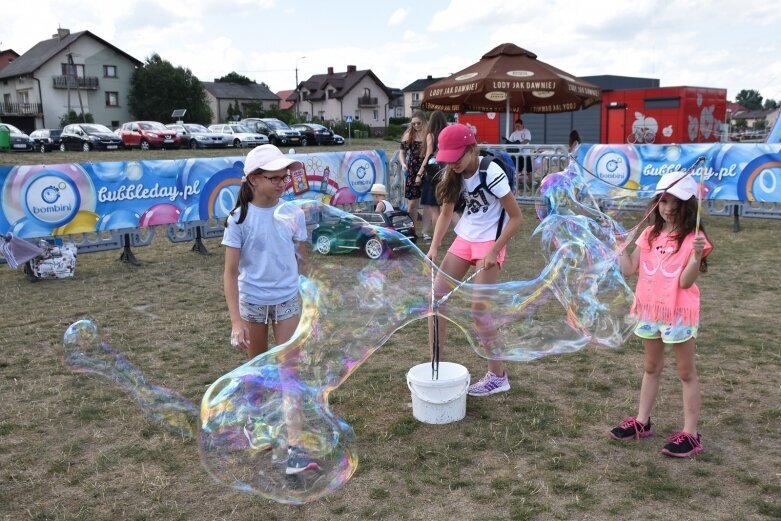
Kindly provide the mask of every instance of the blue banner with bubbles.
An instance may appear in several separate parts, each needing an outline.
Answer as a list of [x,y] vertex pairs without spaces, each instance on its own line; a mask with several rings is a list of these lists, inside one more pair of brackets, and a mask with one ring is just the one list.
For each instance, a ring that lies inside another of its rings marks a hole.
[[592,191],[597,195],[626,194],[626,190],[636,190],[641,197],[650,196],[660,177],[667,172],[690,169],[701,156],[706,160],[692,174],[699,184],[702,175],[705,199],[750,202],[761,202],[776,203],[781,202],[781,144],[755,143],[745,144],[715,143],[711,144],[653,145],[581,145],[578,150],[577,163]]
[[[135,228],[224,218],[235,205],[243,171],[243,157],[233,157],[20,166],[0,166],[0,235],[10,232],[19,237],[30,238]],[[303,163],[304,169],[294,168],[284,194],[285,199],[304,198],[317,200],[327,204],[339,205],[370,201],[369,192],[373,183],[386,183],[386,154],[382,150],[291,155]]]

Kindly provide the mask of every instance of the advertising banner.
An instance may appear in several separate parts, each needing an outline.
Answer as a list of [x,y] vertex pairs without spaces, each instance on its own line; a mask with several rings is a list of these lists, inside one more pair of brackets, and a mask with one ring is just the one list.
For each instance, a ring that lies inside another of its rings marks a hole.
[[[0,166],[0,235],[9,232],[21,238],[96,232],[225,218],[235,206],[243,172],[243,157],[232,157],[22,166]],[[370,201],[369,191],[373,183],[384,183],[386,179],[386,156],[383,150],[372,151],[295,154],[291,156],[303,162],[304,168],[291,170],[291,178],[283,197],[287,199],[301,198],[314,199],[327,204],[338,205]]]
[[699,184],[700,176],[704,176],[703,187],[706,199],[748,202],[781,203],[781,144],[755,143],[738,144],[726,143],[709,144],[655,145],[590,145],[584,144],[579,147],[577,162],[591,190],[598,195],[609,195],[611,191],[620,188],[638,191],[639,196],[648,197],[661,176],[668,172],[689,169],[703,156],[704,162],[692,174]]

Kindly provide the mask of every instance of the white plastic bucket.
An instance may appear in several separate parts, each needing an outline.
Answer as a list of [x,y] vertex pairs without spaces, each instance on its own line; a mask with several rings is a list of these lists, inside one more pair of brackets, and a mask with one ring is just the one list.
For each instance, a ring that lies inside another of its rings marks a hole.
[[412,367],[407,374],[407,383],[411,393],[414,418],[424,423],[437,424],[444,424],[462,420],[465,416],[467,391],[470,384],[470,376],[468,371],[463,365],[447,362],[439,362],[439,378],[432,381],[432,370],[431,363],[424,363]]

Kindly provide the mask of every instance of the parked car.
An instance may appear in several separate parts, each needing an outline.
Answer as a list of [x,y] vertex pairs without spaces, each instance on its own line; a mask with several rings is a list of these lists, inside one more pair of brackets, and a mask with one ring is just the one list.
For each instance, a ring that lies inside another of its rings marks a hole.
[[121,146],[121,140],[108,128],[103,125],[97,124],[71,124],[65,126],[60,136],[60,143],[59,148],[61,151],[72,150],[81,150],[86,152],[92,150],[118,150]]
[[253,131],[249,128],[241,124],[234,123],[232,124],[218,124],[209,126],[209,130],[213,132],[225,134],[229,137],[230,143],[234,148],[245,147],[253,147],[269,143],[269,139],[264,135]]
[[334,144],[337,145],[344,145],[345,141],[343,137],[342,136],[338,134],[335,134],[333,135],[334,139]]
[[269,141],[276,146],[285,145],[297,145],[301,143],[301,134],[297,131],[290,128],[287,124],[280,120],[275,118],[244,118],[241,123],[258,132],[268,137]]
[[34,149],[40,151],[41,153],[50,152],[56,149],[59,149],[61,132],[63,132],[59,129],[38,129],[30,134],[30,139],[32,139]]
[[334,135],[332,131],[323,125],[311,123],[305,124],[295,124],[291,126],[292,129],[298,131],[301,135],[301,139],[300,143],[302,146],[315,145],[333,145],[334,141]]
[[20,151],[28,151],[33,149],[33,142],[29,136],[13,125],[6,123],[0,123],[0,130],[7,130],[10,134],[10,149]]
[[204,148],[225,148],[232,144],[232,136],[220,133],[212,132],[204,126],[199,124],[186,123],[182,124],[168,124],[166,127],[177,132],[180,138],[180,143],[181,147],[193,149]]
[[[411,248],[411,243],[417,240],[414,223],[407,212],[401,211],[387,213],[359,212],[352,214],[347,214],[336,219],[325,220],[316,226],[312,233],[312,242],[316,251],[323,255],[361,251],[371,259],[377,259],[392,252],[404,251]],[[411,241],[403,240],[394,235],[380,233],[375,227],[396,230]]]
[[136,121],[124,123],[121,128],[120,135],[123,146],[127,148],[137,147],[143,150],[148,150],[152,148],[179,148],[180,144],[180,139],[176,132],[167,128],[161,123],[153,121]]

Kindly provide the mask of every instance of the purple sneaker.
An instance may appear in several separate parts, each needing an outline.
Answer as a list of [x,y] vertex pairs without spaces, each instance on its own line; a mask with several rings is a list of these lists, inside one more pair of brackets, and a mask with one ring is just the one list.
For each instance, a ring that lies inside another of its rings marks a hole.
[[485,396],[507,391],[511,390],[506,371],[502,377],[496,375],[489,370],[484,377],[479,381],[471,385],[468,390],[468,395],[473,396]]

